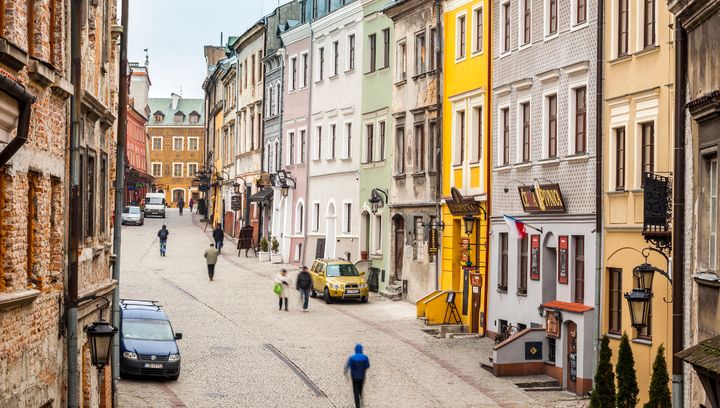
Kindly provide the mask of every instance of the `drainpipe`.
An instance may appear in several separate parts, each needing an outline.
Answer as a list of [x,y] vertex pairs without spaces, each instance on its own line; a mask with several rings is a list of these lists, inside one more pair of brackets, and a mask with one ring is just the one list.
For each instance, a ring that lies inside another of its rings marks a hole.
[[603,195],[603,89],[604,39],[604,0],[598,0],[598,8],[596,74],[596,172],[595,176],[596,202],[595,232],[596,238],[595,244],[596,258],[595,291],[593,342],[594,353],[592,353],[592,373],[594,373],[597,366],[601,328],[601,291],[603,271],[603,235],[603,217],[602,213]]
[[684,349],[684,339],[683,335],[685,331],[684,310],[684,281],[685,261],[684,257],[685,243],[685,216],[684,212],[685,188],[685,149],[686,113],[685,106],[687,87],[686,77],[688,68],[687,63],[687,34],[681,22],[675,18],[675,83],[674,158],[674,177],[673,214],[673,261],[677,266],[675,270],[675,276],[672,276],[673,287],[672,354],[672,381],[673,387],[672,391],[673,407],[682,407],[684,399],[683,394],[684,390],[683,363],[675,354]]
[[[120,46],[119,89],[116,159],[115,194],[115,221],[113,243],[114,260],[113,264],[112,277],[115,282],[115,286],[113,290],[112,313],[112,320],[114,327],[120,327],[119,305],[120,301],[119,291],[120,287],[121,257],[121,225],[125,178],[125,153],[127,138],[127,124],[128,92],[129,88],[127,67],[128,68],[127,52],[129,0],[122,0],[121,23],[122,28]],[[119,368],[120,354],[119,341],[119,332],[116,332],[113,339],[112,354],[112,407],[118,407],[118,384],[120,375]]]
[[80,101],[82,88],[81,79],[82,70],[81,65],[80,40],[83,0],[72,0],[71,15],[71,78],[73,85],[73,92],[70,103],[71,107],[70,118],[71,124],[70,147],[70,175],[69,184],[70,198],[69,203],[70,209],[69,216],[65,219],[69,223],[68,256],[68,277],[67,302],[69,306],[66,313],[67,335],[67,403],[69,408],[79,408],[78,341],[77,337],[78,321],[78,314],[76,302],[78,298],[78,264],[80,237],[80,205],[79,182],[80,178],[79,169],[79,163]]
[[28,139],[29,128],[31,116],[31,106],[36,100],[35,96],[28,91],[24,87],[5,75],[0,75],[0,90],[6,93],[18,103],[19,110],[18,125],[16,135],[0,153],[0,167],[4,166]]
[[[436,139],[440,141],[437,147],[437,169],[436,180],[435,207],[436,223],[442,222],[442,214],[440,202],[442,195],[442,168],[443,163],[442,122],[442,66],[443,68],[442,51],[442,0],[435,0],[436,28],[435,52],[436,58],[435,66],[436,70]],[[435,290],[440,290],[440,273],[442,244],[435,256]],[[438,238],[442,241],[442,235]]]
[[[491,177],[491,159],[492,152],[488,147],[487,152],[488,158],[485,162],[485,169],[488,180],[486,188],[487,189],[486,210],[485,214],[487,226],[486,227],[486,234],[485,255],[486,279],[482,284],[485,290],[484,305],[484,311],[485,315],[483,319],[482,329],[484,337],[487,332],[488,294],[489,286],[487,276],[489,276],[489,265],[490,257],[488,244],[490,231],[490,223],[489,216],[491,213],[491,201],[490,199],[492,190]],[[488,57],[488,94],[492,89],[492,54],[493,46],[487,47]],[[485,107],[484,112],[492,112],[492,98],[488,97],[486,102],[487,106]],[[488,2],[487,6],[488,12],[487,16],[492,16],[492,2]],[[492,18],[487,23],[489,32],[492,32]],[[484,122],[489,124],[489,121]]]
[[[308,113],[306,123],[306,132],[308,151],[310,151],[310,139],[308,136],[310,128],[310,122],[312,118],[312,99],[313,95],[311,85],[313,80],[312,77],[312,67],[314,54],[313,39],[314,33],[312,25],[312,19],[308,20],[310,44],[308,54],[308,71],[306,75],[308,76],[307,91],[309,93],[308,100]],[[309,196],[309,161],[304,159],[306,175],[305,192],[305,209],[303,215],[305,219],[303,224],[305,231],[303,234],[303,250],[301,256],[301,265],[305,265],[305,255],[308,250],[307,245],[307,231],[309,219],[309,209],[307,205]],[[336,127],[336,136],[338,130]],[[357,65],[357,57],[355,61]],[[342,126],[340,131],[343,131]]]

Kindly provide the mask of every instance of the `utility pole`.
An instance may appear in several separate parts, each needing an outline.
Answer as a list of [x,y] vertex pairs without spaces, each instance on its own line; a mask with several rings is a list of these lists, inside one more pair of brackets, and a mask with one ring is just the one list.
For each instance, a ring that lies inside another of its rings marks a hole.
[[[115,219],[113,243],[114,259],[112,276],[115,283],[112,306],[113,310],[112,323],[115,327],[120,327],[119,306],[120,301],[119,294],[121,259],[121,238],[122,212],[124,204],[125,158],[127,135],[128,83],[128,67],[127,50],[128,28],[128,14],[129,0],[122,0],[121,21],[122,28],[120,46],[119,89],[117,144],[116,149],[116,166],[114,219]],[[118,407],[118,390],[120,353],[119,348],[119,332],[115,332],[112,351],[112,387],[113,407]]]

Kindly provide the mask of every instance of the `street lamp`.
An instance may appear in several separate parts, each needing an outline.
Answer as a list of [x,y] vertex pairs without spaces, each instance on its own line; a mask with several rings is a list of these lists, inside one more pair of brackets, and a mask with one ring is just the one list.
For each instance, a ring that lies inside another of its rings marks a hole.
[[545,308],[543,304],[540,304],[537,309],[540,317],[543,317],[545,313]]
[[655,273],[659,273],[664,274],[664,271],[647,263],[643,263],[633,269],[633,277],[637,287],[643,289],[651,290],[654,276]]
[[467,215],[463,216],[463,218],[465,230],[466,235],[471,236],[476,222],[476,218],[472,215]]
[[277,170],[277,179],[280,183],[279,185],[281,192],[282,198],[287,198],[289,192],[290,188],[296,189],[296,181],[292,177],[288,176],[288,173],[284,170]]
[[371,212],[375,215],[380,207],[384,205],[388,200],[387,193],[380,189],[373,188],[370,199],[368,201],[371,207]]
[[113,338],[118,329],[114,327],[109,323],[103,319],[99,320],[84,329],[90,343],[91,359],[91,363],[99,369],[100,371],[105,365],[109,365]]
[[651,290],[649,289],[634,288],[631,292],[625,294],[624,296],[628,303],[630,312],[632,326],[639,330],[647,326],[648,319],[649,317],[650,303],[652,296]]

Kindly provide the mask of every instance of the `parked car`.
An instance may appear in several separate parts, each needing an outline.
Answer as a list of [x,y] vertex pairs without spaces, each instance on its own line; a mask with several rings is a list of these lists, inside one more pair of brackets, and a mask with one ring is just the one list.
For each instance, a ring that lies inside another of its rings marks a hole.
[[313,285],[311,296],[316,297],[318,293],[321,293],[326,303],[332,303],[333,300],[340,299],[357,299],[364,303],[368,301],[369,292],[367,283],[364,278],[365,272],[359,272],[353,264],[345,260],[327,259],[316,259],[313,264],[310,271],[312,277]]
[[163,193],[147,193],[144,202],[144,216],[160,216],[164,219],[166,217],[165,212],[166,207],[165,194]]
[[140,207],[136,206],[124,206],[122,214],[122,219],[121,221],[123,225],[127,225],[131,224],[136,225],[144,225],[144,216],[143,212]]
[[134,375],[164,377],[174,380],[179,379],[181,362],[180,353],[176,340],[182,339],[182,334],[174,332],[167,315],[155,301],[122,299],[120,303],[120,315],[121,319],[120,328],[120,376]]

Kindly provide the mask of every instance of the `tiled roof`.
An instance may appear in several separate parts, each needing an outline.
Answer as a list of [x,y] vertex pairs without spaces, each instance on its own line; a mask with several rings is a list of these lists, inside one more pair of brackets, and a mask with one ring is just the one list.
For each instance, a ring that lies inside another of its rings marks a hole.
[[555,300],[549,301],[543,304],[546,309],[561,310],[569,312],[578,313],[583,313],[588,311],[593,310],[593,307],[582,304],[581,303],[565,302]]
[[717,375],[720,375],[720,336],[716,336],[703,341],[698,344],[681,351],[676,354],[677,357],[694,366],[703,368]]
[[[188,99],[180,98],[177,105],[176,109],[172,110],[172,98],[149,98],[148,103],[151,114],[148,125],[152,126],[163,125],[167,126],[190,125],[204,125],[205,115],[204,99]],[[191,112],[195,112],[200,115],[197,123],[191,124],[189,120]],[[174,117],[177,112],[181,112],[185,116],[183,122],[179,123],[175,122]],[[163,121],[159,123],[155,121],[154,115],[160,111],[164,116]]]

